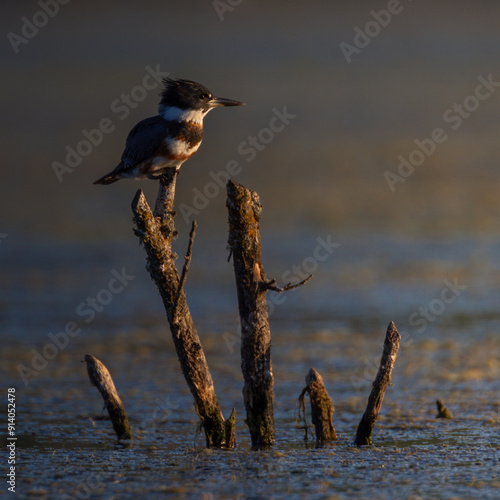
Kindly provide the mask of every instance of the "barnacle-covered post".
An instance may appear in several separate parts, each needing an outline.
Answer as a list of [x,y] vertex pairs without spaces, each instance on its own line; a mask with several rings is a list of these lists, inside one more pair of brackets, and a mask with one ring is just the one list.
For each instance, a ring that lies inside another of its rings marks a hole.
[[181,278],[178,273],[175,264],[176,255],[172,252],[171,243],[175,235],[173,204],[175,191],[175,182],[178,172],[175,168],[170,168],[160,180],[160,188],[154,214],[151,210],[142,191],[138,191],[132,203],[132,208],[136,226],[135,233],[143,244],[147,254],[147,269],[157,286],[165,307],[175,347],[183,373],[194,399],[195,408],[204,428],[207,446],[226,446],[226,433],[230,436],[230,429],[234,427],[234,422],[230,421],[226,424],[215,393],[213,382],[197,331],[190,313],[183,288],[185,282],[190,259],[195,227],[192,228],[189,246]]

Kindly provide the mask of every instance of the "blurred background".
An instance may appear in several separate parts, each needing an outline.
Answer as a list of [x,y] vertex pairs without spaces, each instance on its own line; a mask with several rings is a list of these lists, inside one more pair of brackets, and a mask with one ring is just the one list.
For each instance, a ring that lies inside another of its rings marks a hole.
[[[312,2],[221,2],[69,2],[44,15],[41,2],[12,2],[1,17],[3,77],[0,81],[2,164],[0,238],[0,331],[3,338],[20,349],[3,361],[11,370],[46,344],[48,332],[62,331],[69,320],[83,328],[78,341],[141,329],[166,329],[163,306],[144,267],[145,255],[132,232],[131,200],[140,187],[153,205],[157,188],[154,182],[121,181],[108,187],[91,183],[117,165],[129,130],[141,119],[156,114],[160,86],[152,74],[197,80],[210,88],[215,95],[245,101],[245,107],[216,110],[205,119],[205,139],[199,152],[183,166],[177,188],[177,253],[184,256],[191,219],[199,223],[187,288],[188,300],[199,330],[237,336],[237,310],[232,263],[228,263],[225,189],[214,181],[224,182],[228,165],[237,165],[233,179],[258,192],[264,207],[261,224],[266,273],[284,283],[315,274],[307,285],[279,298],[270,295],[271,323],[277,332],[343,328],[348,332],[381,332],[391,319],[412,337],[439,334],[440,324],[473,332],[495,331],[498,314],[500,263],[499,215],[500,89],[493,84],[483,101],[472,98],[481,79],[498,82],[500,6],[488,1]],[[438,127],[447,137],[412,173],[390,187],[386,172],[398,175],[399,157],[407,158]],[[114,270],[132,277],[118,294],[105,293]],[[268,132],[276,113],[290,115],[279,132]],[[440,297],[448,282],[455,285],[445,303]],[[79,160],[66,160],[69,150],[83,151]],[[92,320],[87,299],[98,297]],[[105,119],[108,133],[94,132]],[[86,143],[86,130],[97,144]]]

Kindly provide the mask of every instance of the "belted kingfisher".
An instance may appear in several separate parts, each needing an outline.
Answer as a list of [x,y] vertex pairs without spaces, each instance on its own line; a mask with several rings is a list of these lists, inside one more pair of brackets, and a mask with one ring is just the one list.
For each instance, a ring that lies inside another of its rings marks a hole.
[[164,88],[158,110],[158,115],[143,120],[136,124],[128,135],[125,148],[120,162],[114,170],[93,183],[96,184],[110,184],[122,178],[137,179],[158,179],[166,168],[173,167],[178,168],[198,150],[203,137],[203,118],[213,108],[223,106],[239,106],[245,104],[238,101],[216,97],[204,86],[191,80],[164,78]]

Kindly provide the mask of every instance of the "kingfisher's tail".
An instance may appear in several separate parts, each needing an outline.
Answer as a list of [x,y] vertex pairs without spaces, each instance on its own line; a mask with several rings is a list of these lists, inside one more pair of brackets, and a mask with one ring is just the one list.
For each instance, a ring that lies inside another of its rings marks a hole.
[[113,170],[93,183],[93,184],[97,184],[106,185],[111,184],[117,181],[122,178],[123,178],[122,171],[124,166],[122,160]]
[[119,180],[119,176],[118,178],[113,172],[102,177],[93,183],[93,184],[97,184],[106,185],[111,184]]

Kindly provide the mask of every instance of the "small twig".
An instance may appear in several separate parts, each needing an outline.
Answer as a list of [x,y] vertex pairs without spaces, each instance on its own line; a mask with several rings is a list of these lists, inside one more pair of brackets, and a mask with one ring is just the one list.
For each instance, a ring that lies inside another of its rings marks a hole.
[[269,290],[274,291],[280,293],[294,289],[299,287],[303,285],[309,281],[313,276],[311,273],[307,278],[300,282],[292,285],[291,283],[286,284],[284,287],[280,287],[276,286],[277,279],[273,279],[267,282],[260,282],[260,286],[262,290]]
[[174,319],[177,315],[177,313],[179,298],[182,292],[187,279],[187,275],[189,268],[191,260],[192,254],[192,250],[197,224],[195,220],[193,220],[191,230],[189,236],[189,241],[184,263],[179,284],[175,298],[173,313]]
[[307,391],[307,387],[305,387],[302,391],[298,399],[298,406],[299,404],[298,415],[297,420],[304,425],[301,427],[297,427],[300,429],[304,429],[305,433],[304,438],[305,441],[308,441],[308,425],[306,419],[304,398]]
[[179,170],[174,167],[170,167],[159,178],[159,190],[155,205],[154,214],[161,231],[164,237],[171,240],[177,237],[177,231],[175,230],[174,219],[176,214],[173,208],[174,206],[174,201],[176,181]]

